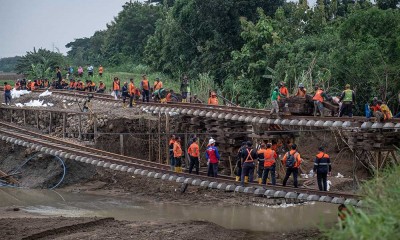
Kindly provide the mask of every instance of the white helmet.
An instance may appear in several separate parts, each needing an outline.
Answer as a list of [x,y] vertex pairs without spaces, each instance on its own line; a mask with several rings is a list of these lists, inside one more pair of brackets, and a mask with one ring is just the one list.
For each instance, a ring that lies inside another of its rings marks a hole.
[[216,141],[212,138],[210,139],[208,144],[210,145],[215,143]]

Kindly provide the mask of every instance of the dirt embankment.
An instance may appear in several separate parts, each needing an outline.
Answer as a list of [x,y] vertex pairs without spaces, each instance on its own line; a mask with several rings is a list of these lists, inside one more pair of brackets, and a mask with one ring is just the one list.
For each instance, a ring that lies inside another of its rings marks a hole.
[[233,239],[252,239],[256,240],[260,239],[287,239],[291,240],[310,239],[320,236],[320,232],[316,230],[299,231],[295,233],[270,233],[252,232],[237,230],[229,230],[212,223],[200,221],[175,222],[151,221],[142,222],[132,221],[118,221],[111,218],[102,219],[96,218],[72,218],[56,217],[54,218],[40,218],[39,222],[37,218],[10,218],[4,219],[0,218],[0,223],[2,227],[0,231],[1,236],[5,239],[13,240],[20,239],[63,239],[67,240],[78,239],[152,239],[156,240],[163,239],[172,239],[176,240],[185,239],[202,239],[206,240],[211,239]]

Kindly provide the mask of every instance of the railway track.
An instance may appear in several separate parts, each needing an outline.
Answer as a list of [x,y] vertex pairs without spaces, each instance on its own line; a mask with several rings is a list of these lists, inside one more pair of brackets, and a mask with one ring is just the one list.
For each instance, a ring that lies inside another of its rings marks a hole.
[[[270,110],[266,109],[260,109],[231,106],[212,106],[204,104],[192,103],[188,103],[170,102],[166,104],[157,103],[153,102],[145,103],[138,101],[135,104],[143,109],[151,110],[151,107],[156,108],[168,108],[172,111],[180,109],[192,110],[196,110],[215,113],[221,113],[234,115],[241,116],[249,116],[263,118],[270,118]],[[369,119],[363,116],[345,117],[333,117],[327,116],[322,118],[320,117],[309,116],[293,115],[284,115],[280,117],[281,121],[285,119],[290,120],[296,120],[321,121],[330,121],[353,122],[361,123],[375,121],[374,117]],[[88,92],[65,90],[50,90],[54,94],[61,95],[66,97],[70,97],[70,99],[77,98],[87,98]],[[89,93],[94,96],[93,100],[108,103],[113,103],[116,107],[122,100],[116,100],[111,95],[100,93]],[[384,123],[400,124],[400,119],[392,119]],[[39,89],[34,92],[44,92],[44,89]],[[271,118],[275,120],[275,117]]]
[[18,126],[0,121],[0,138],[3,140],[49,154],[58,156],[63,158],[88,163],[100,167],[107,167],[118,171],[129,172],[149,177],[206,187],[230,191],[242,192],[259,196],[278,197],[303,200],[353,204],[353,205],[362,204],[358,200],[362,197],[358,195],[336,192],[322,192],[312,189],[277,186],[263,186],[256,183],[248,183],[245,188],[238,185],[233,178],[226,176],[220,176],[217,178],[208,177],[204,175],[196,175],[185,173],[176,173],[169,170],[169,166],[161,164],[107,152],[100,150],[86,147],[84,148],[80,145],[24,129]]

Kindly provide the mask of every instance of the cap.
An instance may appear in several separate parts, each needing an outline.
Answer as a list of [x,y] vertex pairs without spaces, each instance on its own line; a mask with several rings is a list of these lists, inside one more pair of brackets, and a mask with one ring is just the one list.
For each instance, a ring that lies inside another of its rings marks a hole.
[[208,144],[210,145],[215,143],[216,141],[212,138],[210,139]]
[[300,83],[299,86],[299,88],[304,88],[304,87],[303,83]]
[[318,146],[318,151],[324,151],[324,147],[320,146],[319,148]]
[[251,141],[249,141],[246,143],[248,147],[251,147],[253,145]]
[[156,78],[156,80],[159,80],[159,78]]
[[346,84],[345,86],[346,88],[350,88],[350,84]]

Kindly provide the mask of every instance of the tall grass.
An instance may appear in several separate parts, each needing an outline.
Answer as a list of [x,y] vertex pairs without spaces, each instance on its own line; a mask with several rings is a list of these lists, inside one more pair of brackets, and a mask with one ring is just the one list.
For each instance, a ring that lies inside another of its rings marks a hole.
[[400,174],[400,166],[397,166],[392,169],[388,170],[363,186],[362,190],[366,197],[364,201],[364,208],[351,209],[352,214],[345,219],[344,228],[336,228],[326,232],[326,236],[330,239],[389,239],[400,239],[400,182],[399,178]]

